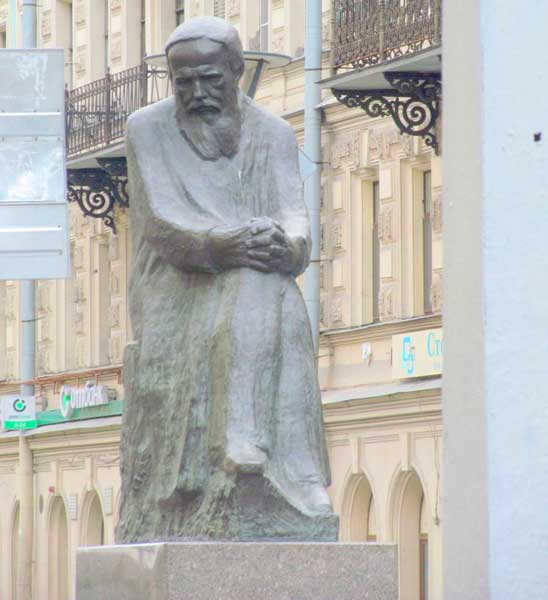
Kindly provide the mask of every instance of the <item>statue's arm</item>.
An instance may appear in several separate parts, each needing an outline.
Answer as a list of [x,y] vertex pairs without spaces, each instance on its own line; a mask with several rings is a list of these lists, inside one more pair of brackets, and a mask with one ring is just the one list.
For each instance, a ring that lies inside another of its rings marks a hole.
[[156,171],[153,156],[150,161],[138,156],[136,147],[141,141],[129,120],[126,136],[126,140],[129,186],[132,206],[142,223],[145,238],[165,260],[180,270],[216,273],[220,270],[216,265],[212,256],[209,235],[211,228],[206,226],[189,228],[182,227],[169,216],[176,199],[170,197],[171,186],[164,184]]
[[[274,171],[281,207],[280,214],[278,219],[290,241],[293,253],[293,261],[292,274],[297,276],[303,273],[309,265],[311,248],[310,220],[303,196],[303,186],[299,166],[298,147],[293,130],[289,124],[283,123],[279,131],[279,138],[277,142],[278,151],[274,154],[277,158]],[[283,151],[278,150],[283,147]]]

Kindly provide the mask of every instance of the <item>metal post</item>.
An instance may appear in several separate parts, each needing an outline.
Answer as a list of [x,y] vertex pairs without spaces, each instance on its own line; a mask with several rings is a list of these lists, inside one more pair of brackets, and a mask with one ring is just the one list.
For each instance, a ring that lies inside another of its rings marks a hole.
[[[17,586],[17,600],[31,600],[32,596],[33,506],[32,454],[22,433],[20,433],[19,448],[19,466],[18,470],[19,484],[20,518],[18,568]],[[22,381],[34,380],[35,374],[35,284],[33,280],[22,280],[20,286],[20,309],[22,334],[21,365],[20,372]],[[22,0],[22,48],[35,48],[37,41],[37,7],[36,0]],[[21,389],[21,395],[34,395],[34,385],[22,384]]]
[[317,107],[321,100],[321,91],[318,84],[321,78],[322,48],[322,0],[306,0],[305,47],[305,145],[304,149],[306,154],[316,165],[316,172],[305,181],[305,201],[308,209],[311,222],[312,248],[310,265],[304,276],[304,297],[307,307],[313,334],[314,346],[317,352],[319,340],[319,309],[320,231],[321,147],[321,118],[320,111]]
[[[28,381],[34,379],[35,375],[35,288],[34,281],[22,280],[20,286],[20,293],[21,333],[21,365],[20,372],[22,381]],[[23,0],[22,7],[22,48],[35,48],[37,31],[36,14],[37,7],[36,0]],[[22,384],[21,389],[21,395],[34,395],[34,385]]]
[[107,68],[106,72],[105,83],[105,105],[104,142],[107,146],[110,143],[112,135],[112,125],[111,118],[112,120],[111,109],[111,79],[110,68]]
[[264,69],[265,64],[265,60],[259,60],[254,73],[252,81],[249,88],[246,93],[250,98],[254,98]]
[[37,5],[36,0],[22,0],[22,48],[36,48],[37,40]]

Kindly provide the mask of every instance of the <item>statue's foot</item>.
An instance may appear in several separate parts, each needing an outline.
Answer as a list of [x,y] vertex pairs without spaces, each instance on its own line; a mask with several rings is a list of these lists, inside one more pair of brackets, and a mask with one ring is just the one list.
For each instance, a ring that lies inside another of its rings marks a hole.
[[224,470],[228,473],[261,474],[263,473],[267,457],[266,453],[261,449],[253,444],[249,443],[243,443],[229,447],[223,465]]
[[304,495],[304,500],[307,508],[310,513],[316,515],[329,515],[333,513],[331,501],[329,496],[324,486],[319,483],[307,486],[303,489]]

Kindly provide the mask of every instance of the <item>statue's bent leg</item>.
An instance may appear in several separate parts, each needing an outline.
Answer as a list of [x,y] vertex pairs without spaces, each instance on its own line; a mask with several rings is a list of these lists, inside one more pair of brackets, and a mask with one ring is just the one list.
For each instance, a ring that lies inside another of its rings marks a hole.
[[284,298],[282,320],[281,347],[282,362],[279,381],[279,390],[276,409],[275,456],[271,464],[272,476],[290,501],[308,515],[332,515],[331,504],[326,488],[329,483],[329,466],[324,435],[320,392],[317,377],[317,369],[308,315],[300,292],[295,284],[288,287]]
[[274,274],[263,274],[246,268],[231,272],[230,286],[238,286],[231,293],[230,307],[227,302],[221,307],[212,355],[213,362],[210,367],[215,379],[213,409],[222,420],[224,431],[217,430],[217,435],[222,437],[223,452],[218,458],[226,472],[262,473],[270,453],[274,412],[273,404],[277,395],[279,373],[281,314],[282,297],[285,286],[284,277]]

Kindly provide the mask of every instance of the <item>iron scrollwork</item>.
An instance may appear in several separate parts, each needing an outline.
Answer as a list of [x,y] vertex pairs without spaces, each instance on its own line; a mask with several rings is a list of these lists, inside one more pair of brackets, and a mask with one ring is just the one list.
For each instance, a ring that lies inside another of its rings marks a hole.
[[334,89],[333,93],[340,102],[350,108],[361,107],[371,118],[390,116],[401,132],[413,136],[423,137],[427,146],[431,146],[438,155],[439,145],[436,133],[436,126],[440,111],[440,105],[442,94],[441,75],[434,73],[399,72],[385,72],[384,77],[393,88],[376,90],[346,90]]
[[127,191],[127,168],[125,158],[98,159],[100,168],[68,169],[68,202],[77,202],[84,215],[94,218],[103,219],[104,223],[116,234],[116,227],[114,219],[114,208],[116,204],[125,207],[129,207],[129,197]]

